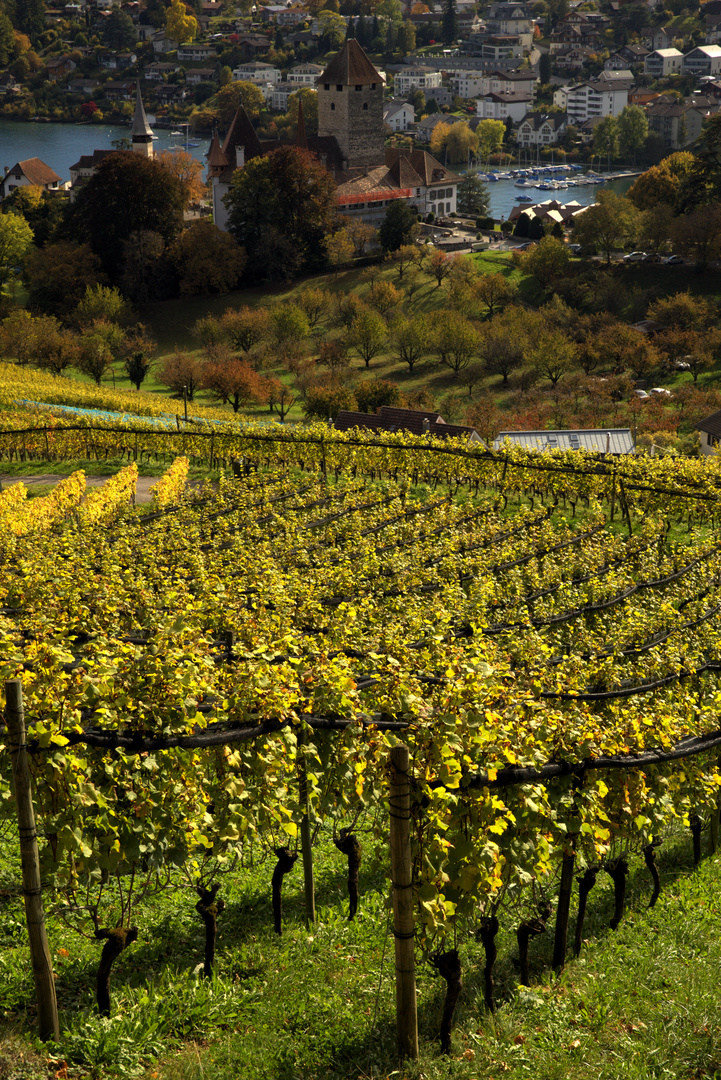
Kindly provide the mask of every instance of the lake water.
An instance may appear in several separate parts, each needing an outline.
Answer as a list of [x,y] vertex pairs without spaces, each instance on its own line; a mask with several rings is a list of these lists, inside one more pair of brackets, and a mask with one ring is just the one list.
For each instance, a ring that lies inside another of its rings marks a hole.
[[[0,120],[0,166],[11,168],[16,162],[37,156],[65,180],[69,180],[69,168],[84,154],[91,154],[94,150],[111,148],[113,140],[129,135],[129,127],[107,125],[39,123],[26,122],[18,123]],[[516,187],[513,181],[504,179],[489,185],[491,197],[490,214],[497,218],[507,218],[514,204],[519,206],[518,195],[529,195],[535,203],[554,198],[562,202],[576,201],[582,205],[594,203],[601,186],[574,187],[566,191],[543,192],[532,188],[525,191]],[[160,128],[155,144],[156,152],[180,145],[183,140]],[[190,153],[204,164],[210,138],[198,137],[195,141],[199,145],[187,147]],[[607,186],[619,194],[625,194],[632,182],[632,177],[610,182]]]

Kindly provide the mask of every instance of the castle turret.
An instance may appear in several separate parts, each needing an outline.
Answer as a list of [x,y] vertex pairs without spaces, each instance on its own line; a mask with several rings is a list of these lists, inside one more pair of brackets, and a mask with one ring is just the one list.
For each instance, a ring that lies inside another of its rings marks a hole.
[[383,79],[357,41],[350,38],[331,60],[316,84],[318,95],[318,136],[334,136],[341,150],[348,169],[384,164]]
[[148,158],[153,158],[154,154],[153,143],[153,133],[146,116],[140,92],[140,82],[137,81],[136,101],[132,127],[132,150],[143,155]]

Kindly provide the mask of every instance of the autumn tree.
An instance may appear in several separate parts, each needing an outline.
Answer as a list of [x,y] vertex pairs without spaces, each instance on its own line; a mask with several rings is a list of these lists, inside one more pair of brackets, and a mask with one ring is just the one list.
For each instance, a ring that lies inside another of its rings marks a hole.
[[286,417],[297,400],[297,393],[286,383],[275,377],[265,378],[265,400],[269,405],[271,412],[276,412],[280,423],[284,423]]
[[243,306],[239,308],[229,308],[225,310],[219,320],[219,325],[221,332],[230,342],[235,350],[248,354],[257,346],[269,338],[271,331],[271,320],[269,311],[263,307],[252,308],[247,306]]
[[86,286],[85,294],[78,304],[72,316],[72,324],[81,329],[85,329],[90,326],[97,320],[103,319],[110,323],[115,323],[121,326],[129,325],[133,319],[133,310],[117,288],[100,284]]
[[612,252],[618,247],[622,247],[628,237],[633,236],[637,228],[637,211],[629,201],[611,191],[600,190],[597,196],[597,202],[574,217],[573,236],[580,244],[598,247],[606,257],[607,265],[610,265]]
[[202,387],[203,375],[203,363],[199,358],[191,354],[183,353],[175,353],[166,356],[156,376],[159,381],[170,388],[178,396],[184,395],[187,400],[192,401],[198,389]]
[[28,289],[28,305],[31,311],[55,315],[62,319],[68,318],[83,298],[87,288],[107,280],[102,273],[99,260],[87,244],[80,244],[68,241],[48,245],[41,250],[33,250],[27,258],[22,278]]
[[486,368],[490,374],[501,375],[504,385],[508,385],[509,375],[523,364],[528,346],[528,336],[529,322],[523,309],[512,306],[491,321],[483,325],[478,352],[485,362]]
[[483,273],[473,279],[470,287],[474,300],[483,305],[489,318],[505,308],[515,300],[517,293],[514,283],[510,281],[501,273]]
[[652,302],[647,309],[646,317],[666,327],[684,330],[704,330],[717,325],[719,313],[718,304],[704,297],[695,296],[687,290],[668,297],[662,297]]
[[669,205],[676,214],[680,208],[681,193],[693,169],[695,156],[689,151],[681,151],[667,156],[657,165],[652,166],[638,177],[627,193],[627,197],[638,210],[648,210],[659,204]]
[[430,147],[431,153],[434,157],[438,158],[445,150],[449,133],[452,125],[440,120],[431,130]]
[[202,162],[192,157],[190,153],[182,149],[161,151],[155,159],[179,182],[183,190],[186,208],[193,203],[199,203],[207,194],[207,189],[202,176],[203,168]]
[[549,380],[554,387],[562,377],[575,366],[577,355],[577,346],[562,331],[550,326],[542,328],[532,343],[527,355],[530,364],[540,377]]
[[721,254],[721,203],[715,202],[695,208],[675,219],[671,231],[671,238],[674,249],[695,262],[699,269],[705,268]]
[[223,354],[216,346],[216,351],[204,364],[202,370],[202,387],[210,392],[213,397],[225,404],[230,403],[234,412],[238,413],[241,407],[264,400],[266,389],[263,378],[245,361],[227,352]]
[[367,296],[368,304],[378,312],[384,319],[395,308],[399,307],[403,300],[403,294],[394,284],[380,278],[372,283]]
[[665,248],[669,241],[672,234],[675,220],[672,207],[665,203],[659,202],[641,212],[638,223],[637,241],[644,249],[656,252]]
[[517,257],[520,268],[526,273],[532,275],[543,289],[548,289],[553,283],[567,275],[570,265],[571,255],[566,245],[556,237],[546,236],[530,249]]
[[479,352],[481,340],[478,330],[470,320],[455,312],[435,312],[431,320],[431,349],[442,365],[448,367],[453,373],[453,378],[458,379],[460,373]]
[[297,353],[303,340],[309,335],[309,327],[307,318],[301,308],[295,304],[285,304],[274,307],[270,313],[270,329],[273,342],[285,359]]
[[395,320],[392,330],[392,339],[396,354],[400,362],[407,364],[410,373],[417,364],[430,354],[432,350],[432,336],[429,318],[425,314],[411,318],[401,316]]
[[503,144],[506,130],[503,121],[486,118],[480,121],[476,128],[476,134],[478,141],[478,154],[484,161],[493,153],[499,151]]
[[335,272],[336,276],[341,267],[348,264],[353,258],[355,247],[352,237],[344,227],[331,233],[325,237],[325,245],[328,262]]
[[334,298],[330,291],[319,288],[309,288],[302,291],[297,297],[297,304],[306,316],[310,330],[313,331],[324,319],[328,319],[332,315]]
[[373,226],[358,219],[347,218],[342,216],[340,219],[343,223],[344,227],[353,241],[355,254],[361,257],[365,252],[366,248],[377,238],[377,230]]
[[167,10],[165,31],[168,37],[179,44],[193,41],[197,35],[198,23],[195,17],[189,13],[183,0],[172,0]]
[[391,407],[400,405],[401,397],[398,385],[388,380],[378,379],[365,379],[358,382],[355,387],[354,392],[359,409],[364,412],[375,413],[382,407]]
[[446,139],[446,148],[449,160],[454,163],[462,162],[467,165],[470,155],[475,155],[478,150],[478,139],[476,134],[464,120],[451,126]]
[[341,410],[355,411],[357,407],[357,402],[351,390],[344,386],[332,385],[310,387],[307,392],[303,406],[303,411],[307,419],[335,419]]
[[300,270],[322,265],[325,253],[324,238],[333,231],[335,216],[334,195],[335,185],[333,180],[312,155],[294,146],[283,146],[267,155],[250,160],[242,170],[236,170],[226,202],[229,210],[228,227],[237,240],[245,247],[253,275],[281,279],[292,276]]
[[379,312],[367,306],[357,312],[348,330],[347,335],[348,344],[364,362],[366,368],[370,367],[371,360],[382,351],[387,339],[388,330],[384,320]]
[[24,218],[12,213],[0,214],[0,294],[3,287],[13,274],[16,266],[21,265],[33,245],[34,235],[30,226]]
[[670,365],[679,360],[687,365],[686,369],[691,373],[694,383],[696,383],[699,375],[714,366],[716,353],[719,343],[717,333],[705,333],[693,328],[670,325],[661,333],[654,336],[654,345]]
[[124,332],[117,324],[100,318],[83,328],[77,338],[77,354],[75,358],[75,365],[80,371],[94,379],[96,385],[100,385],[103,377],[112,365],[122,346]]
[[168,258],[178,274],[180,294],[184,296],[201,296],[213,293],[224,293],[236,287],[247,262],[245,252],[230,234],[220,229],[208,220],[201,220],[184,229],[168,249]]
[[265,107],[265,100],[259,87],[252,83],[240,79],[222,87],[213,98],[210,104],[216,116],[221,129],[228,130],[241,103],[250,118],[254,120]]
[[398,275],[398,279],[402,281],[405,273],[408,267],[416,264],[418,248],[416,244],[403,244],[394,251],[388,253],[385,259],[393,265]]
[[440,250],[434,250],[424,267],[425,271],[428,275],[436,280],[436,287],[439,289],[442,284],[453,272],[456,266],[456,257],[448,254]]

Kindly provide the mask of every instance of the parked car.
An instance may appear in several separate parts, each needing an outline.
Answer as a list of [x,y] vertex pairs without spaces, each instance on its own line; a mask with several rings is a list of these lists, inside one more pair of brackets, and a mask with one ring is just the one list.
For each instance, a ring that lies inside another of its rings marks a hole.
[[641,400],[645,400],[649,399],[650,395],[644,390],[637,389],[632,392]]
[[679,371],[690,370],[690,363],[683,359],[678,359],[671,362],[672,368]]
[[665,259],[664,262],[665,265],[683,265],[684,260],[680,255],[672,254]]
[[646,263],[660,263],[663,261],[661,256],[657,253],[649,253],[644,257],[643,262]]
[[660,396],[672,396],[671,392],[668,389],[660,387],[656,387],[651,389],[650,394]]
[[645,260],[647,253],[640,251],[636,251],[628,254],[623,257],[623,261],[627,263],[640,262]]
[[577,255],[581,252],[582,245],[577,243],[573,243],[568,245],[568,249],[572,254]]

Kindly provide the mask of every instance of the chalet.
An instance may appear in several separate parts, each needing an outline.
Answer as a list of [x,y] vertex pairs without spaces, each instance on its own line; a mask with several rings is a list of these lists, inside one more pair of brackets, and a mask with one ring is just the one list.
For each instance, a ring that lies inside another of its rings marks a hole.
[[500,120],[505,121],[509,116],[516,125],[522,120],[533,103],[533,97],[525,94],[491,93],[478,98],[476,105],[476,113],[479,118]]
[[217,58],[217,49],[214,45],[202,43],[187,44],[179,45],[177,49],[177,58],[182,63],[200,63]]
[[717,411],[706,418],[696,425],[696,430],[700,431],[700,447],[702,455],[718,454],[721,443],[721,411]]
[[181,70],[180,65],[172,62],[156,62],[146,66],[143,71],[143,78],[148,81],[155,82],[162,82],[171,74]]
[[73,59],[67,55],[52,57],[45,61],[45,75],[48,80],[55,81],[67,75],[76,70],[77,65]]
[[217,68],[195,68],[186,70],[185,80],[187,85],[193,86],[197,86],[203,83],[217,84],[219,81],[219,73]]
[[50,192],[56,192],[62,189],[62,181],[60,176],[39,158],[35,157],[17,163],[11,168],[6,168],[4,176],[0,181],[0,200],[4,199],[19,187],[30,186],[40,187],[44,190]]
[[384,105],[383,116],[384,123],[394,132],[406,131],[414,123],[415,113],[413,106],[409,103],[401,99],[395,99],[388,102]]
[[521,121],[516,130],[516,142],[520,147],[537,146],[544,146],[556,144],[565,132],[568,125],[568,119],[566,114],[555,114],[547,115],[540,113],[528,113]]

